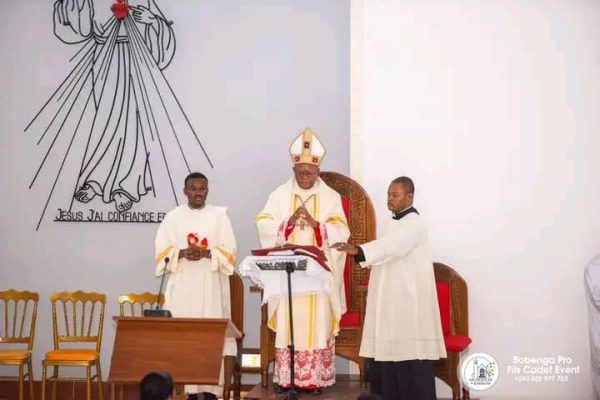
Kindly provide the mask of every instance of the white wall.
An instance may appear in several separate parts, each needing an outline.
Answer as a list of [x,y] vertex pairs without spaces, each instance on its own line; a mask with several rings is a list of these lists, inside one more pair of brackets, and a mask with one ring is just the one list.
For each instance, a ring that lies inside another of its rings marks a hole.
[[[389,180],[402,174],[414,178],[416,185],[416,206],[428,221],[435,259],[455,267],[469,285],[470,334],[474,340],[469,352],[484,351],[497,358],[501,370],[497,384],[487,392],[474,394],[483,399],[590,399],[591,391],[586,312],[582,275],[586,263],[600,251],[600,164],[597,157],[600,144],[600,46],[600,3],[591,0],[477,1],[464,0],[398,1],[364,1],[364,47],[356,51],[364,52],[362,73],[352,85],[364,89],[361,112],[364,125],[351,144],[360,157],[353,157],[350,166],[372,196],[380,218],[385,218],[385,194]],[[580,371],[561,383],[520,383],[506,371],[514,356],[553,356],[569,356]],[[448,389],[442,388],[439,394],[448,396]]]
[[[242,258],[258,245],[254,222],[255,215],[263,207],[269,192],[290,177],[289,143],[307,126],[311,126],[329,148],[322,168],[348,173],[349,147],[349,6],[348,2],[296,1],[156,0],[168,20],[173,21],[177,42],[175,57],[164,73],[213,159],[215,169],[207,169],[200,154],[193,160],[210,178],[210,202],[227,206],[238,242],[238,258]],[[49,294],[54,291],[83,289],[106,293],[108,298],[103,354],[104,375],[107,376],[114,334],[111,316],[118,314],[117,294],[158,289],[158,281],[153,277],[154,239],[157,224],[74,224],[45,221],[36,233],[35,227],[44,198],[33,195],[27,187],[40,161],[31,136],[22,132],[26,125],[73,67],[68,61],[80,47],[65,45],[54,36],[52,22],[53,2],[45,0],[0,2],[0,13],[4,16],[0,29],[0,199],[0,289],[13,288],[39,291],[41,300],[34,351],[35,378],[40,379],[40,359],[52,346]],[[260,307],[258,294],[246,293],[245,347],[258,347]],[[168,210],[176,205],[171,200],[148,198],[152,206]],[[111,7],[112,1],[94,0],[97,6]],[[181,191],[184,176],[178,176],[176,189]]]

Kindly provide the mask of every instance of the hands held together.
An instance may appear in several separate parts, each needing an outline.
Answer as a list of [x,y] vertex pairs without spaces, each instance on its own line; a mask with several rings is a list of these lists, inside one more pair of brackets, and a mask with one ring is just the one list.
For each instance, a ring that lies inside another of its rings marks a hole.
[[290,217],[289,222],[293,225],[295,225],[297,221],[302,220],[306,221],[307,224],[312,228],[313,228],[318,224],[316,220],[313,218],[304,205],[303,205],[299,207],[298,207],[292,216]]
[[183,258],[187,259],[191,261],[197,261],[203,258],[211,259],[211,253],[210,249],[203,248],[199,246],[195,245],[191,245],[187,248],[179,251],[179,258]]

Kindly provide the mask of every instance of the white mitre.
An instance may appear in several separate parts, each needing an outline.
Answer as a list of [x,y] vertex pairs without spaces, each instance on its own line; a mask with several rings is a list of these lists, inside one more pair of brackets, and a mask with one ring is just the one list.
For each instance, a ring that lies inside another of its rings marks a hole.
[[310,128],[306,128],[292,143],[289,149],[292,160],[294,164],[308,164],[320,166],[325,154],[325,149],[322,143]]

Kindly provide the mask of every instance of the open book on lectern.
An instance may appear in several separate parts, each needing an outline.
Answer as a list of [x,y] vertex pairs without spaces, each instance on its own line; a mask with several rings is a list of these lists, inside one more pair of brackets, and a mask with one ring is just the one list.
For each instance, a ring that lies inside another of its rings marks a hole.
[[307,256],[313,259],[326,270],[330,272],[330,268],[326,265],[327,258],[322,250],[315,246],[287,244],[287,245],[272,247],[271,248],[255,249],[251,251],[254,256],[278,256],[286,255]]

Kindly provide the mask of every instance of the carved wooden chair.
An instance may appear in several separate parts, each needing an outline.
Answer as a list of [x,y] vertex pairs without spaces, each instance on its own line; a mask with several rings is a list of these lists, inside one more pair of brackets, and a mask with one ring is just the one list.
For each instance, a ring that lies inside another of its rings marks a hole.
[[[344,273],[344,283],[346,291],[347,312],[341,317],[339,334],[336,338],[335,351],[337,355],[357,363],[359,367],[361,386],[366,386],[364,374],[364,361],[359,355],[366,301],[366,285],[370,270],[361,268],[352,258],[348,256]],[[343,202],[351,234],[349,242],[358,245],[375,239],[376,234],[375,215],[371,200],[363,188],[351,178],[335,172],[320,172],[320,178],[343,197]],[[267,326],[268,311],[267,306],[263,305],[261,311],[260,349],[261,353],[261,383],[263,387],[268,387],[268,368],[275,356],[275,334]]]
[[[93,379],[97,379],[99,399],[103,400],[102,379],[101,372],[100,355],[106,298],[104,294],[77,291],[69,292],[52,293],[51,296],[54,350],[47,352],[42,362],[42,400],[45,400],[47,380],[52,380],[52,400],[56,400],[56,384],[58,380],[59,367],[64,366],[86,367],[87,400],[91,400],[91,384]],[[47,379],[47,368],[53,366],[53,376]],[[92,367],[95,367],[96,374],[92,377],[91,372]],[[65,347],[65,346],[76,345],[76,347]]]
[[[447,358],[434,361],[435,376],[441,379],[452,388],[453,400],[461,400],[461,381],[458,370],[461,352],[465,350],[472,341],[468,334],[468,295],[466,282],[454,269],[437,261],[434,265],[435,278],[443,332],[447,354]],[[469,391],[462,386],[462,399],[469,400],[470,396]]]
[[[37,308],[39,300],[39,294],[27,291],[18,291],[12,290],[0,291],[0,304],[2,304],[0,311],[0,344],[17,344],[22,347],[27,346],[26,348],[4,348],[0,349],[0,365],[10,365],[18,367],[19,389],[19,400],[23,400],[24,396],[24,380],[27,376],[29,383],[30,400],[34,399],[33,390],[32,351],[37,314]],[[26,374],[24,371],[25,366],[28,368]]]
[[[225,380],[223,394],[223,399],[228,400],[230,397],[231,386],[233,386],[234,400],[240,400],[242,367],[243,336],[237,342],[237,354],[235,357],[231,356],[226,356],[224,362],[224,374]],[[244,332],[244,288],[242,278],[235,272],[230,278],[231,319],[240,332]]]

